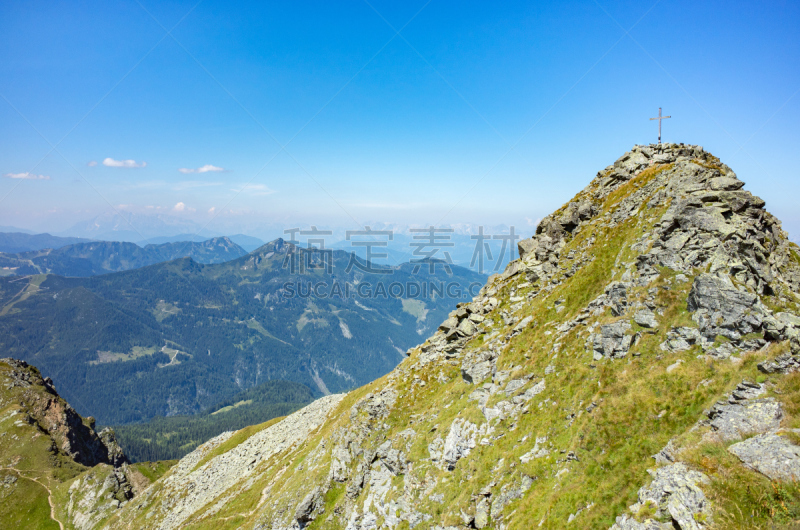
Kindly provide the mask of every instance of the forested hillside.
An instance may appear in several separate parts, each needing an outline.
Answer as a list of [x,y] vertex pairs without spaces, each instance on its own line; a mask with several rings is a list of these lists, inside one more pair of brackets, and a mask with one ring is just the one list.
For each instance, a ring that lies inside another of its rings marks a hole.
[[315,394],[307,386],[287,381],[276,380],[262,383],[220,403],[199,414],[187,416],[157,417],[145,423],[118,426],[114,428],[121,446],[132,462],[170,460],[181,458],[204,442],[226,431],[235,431],[251,425],[260,424],[277,417],[286,416],[312,401]]
[[[187,258],[128,271],[85,278],[38,275],[0,280],[0,346],[7,355],[31,361],[52,377],[60,391],[81,413],[95,416],[100,423],[116,425],[143,421],[156,416],[191,415],[269,379],[285,379],[306,385],[321,393],[343,391],[363,384],[393,369],[408,348],[418,343],[460,301],[470,298],[469,288],[482,286],[485,277],[465,269],[434,264],[433,274],[426,262],[414,273],[414,267],[372,268],[372,273],[351,265],[351,254],[337,250],[326,256],[277,240],[244,257],[222,264],[204,265]],[[330,267],[320,266],[322,258],[330,261]]]

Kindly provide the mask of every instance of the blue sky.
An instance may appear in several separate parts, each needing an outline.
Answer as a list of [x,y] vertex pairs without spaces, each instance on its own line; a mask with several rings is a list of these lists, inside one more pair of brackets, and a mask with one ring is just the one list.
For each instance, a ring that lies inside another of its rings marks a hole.
[[174,216],[222,233],[247,232],[264,238],[267,226],[312,225],[352,228],[369,223],[514,225],[529,233],[537,219],[559,207],[632,145],[656,141],[657,125],[649,120],[660,106],[673,118],[664,122],[664,140],[700,144],[729,164],[796,238],[800,234],[798,149],[800,113],[800,6],[794,2],[537,2],[354,1],[288,3],[142,2],[2,2],[0,14],[0,224],[56,232],[98,215],[123,211]]

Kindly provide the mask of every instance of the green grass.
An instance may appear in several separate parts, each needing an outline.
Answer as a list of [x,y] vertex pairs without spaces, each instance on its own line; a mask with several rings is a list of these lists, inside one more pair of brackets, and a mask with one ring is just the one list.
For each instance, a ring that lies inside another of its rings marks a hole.
[[[45,487],[32,480],[10,473],[18,479],[11,487],[0,486],[0,527],[8,529],[18,529],[29,528],[58,530],[60,525],[50,517],[50,506],[48,502],[48,493]],[[0,475],[0,483],[9,473],[5,472]]]

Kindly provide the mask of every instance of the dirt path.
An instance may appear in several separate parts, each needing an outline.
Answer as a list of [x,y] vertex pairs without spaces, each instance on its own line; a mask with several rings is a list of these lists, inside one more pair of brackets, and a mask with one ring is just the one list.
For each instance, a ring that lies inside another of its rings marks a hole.
[[28,477],[24,475],[17,469],[13,467],[7,467],[3,469],[8,469],[13,471],[17,473],[21,478],[33,481],[43,487],[48,493],[48,501],[50,508],[50,516],[52,520],[58,523],[60,530],[64,530],[64,525],[57,518],[55,514],[55,506],[52,499],[53,497],[51,489],[46,485],[39,480],[32,477]]

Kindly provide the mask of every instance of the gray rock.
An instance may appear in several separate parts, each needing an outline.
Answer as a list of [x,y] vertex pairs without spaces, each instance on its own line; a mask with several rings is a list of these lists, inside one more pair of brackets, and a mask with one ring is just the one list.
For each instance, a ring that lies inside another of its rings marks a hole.
[[759,301],[757,295],[738,290],[733,284],[729,277],[710,274],[700,274],[695,279],[687,300],[687,306],[689,311],[694,313],[693,320],[698,323],[701,333],[712,341],[716,335],[722,335],[733,340],[739,339],[742,335],[760,330],[763,319],[763,311],[757,305]]
[[550,454],[550,451],[543,446],[547,441],[547,437],[537,437],[534,447],[529,451],[520,457],[520,461],[524,464],[528,463],[534,459],[541,458]]
[[456,418],[453,422],[444,443],[442,454],[442,459],[446,469],[453,470],[458,460],[468,455],[475,448],[476,444],[477,429],[475,424],[461,418]]
[[486,496],[481,496],[477,504],[476,509],[474,521],[473,523],[475,528],[482,529],[489,525],[490,505],[488,500]]
[[380,459],[382,463],[386,466],[393,475],[405,474],[407,471],[407,466],[408,460],[402,451],[393,448],[391,440],[387,440],[376,450],[376,457]]
[[726,359],[735,354],[740,353],[740,350],[734,346],[733,342],[722,342],[719,346],[706,350],[706,354],[713,358],[718,359]]
[[523,330],[533,321],[533,317],[531,316],[527,316],[515,326],[512,330],[512,334],[517,334],[521,332]]
[[761,372],[769,374],[776,373],[783,373],[783,374],[800,371],[800,358],[789,353],[785,353],[776,357],[774,361],[765,361],[758,364],[758,368]]
[[492,376],[496,370],[496,361],[498,354],[494,350],[482,349],[483,350],[472,351],[467,354],[462,362],[461,373],[464,380],[471,384],[476,384]]
[[565,231],[572,232],[582,221],[590,219],[595,215],[597,209],[591,201],[585,200],[577,202],[575,201],[569,203],[562,214],[558,217],[558,222]]
[[658,325],[655,315],[651,310],[647,309],[642,309],[637,311],[634,315],[634,321],[639,325],[646,328],[656,328]]
[[446,333],[450,331],[458,326],[458,319],[454,317],[448,317],[445,321],[441,323],[438,329]]
[[610,530],[675,530],[671,523],[661,524],[651,519],[648,519],[643,522],[639,522],[626,514],[617,517],[615,523]]
[[657,517],[670,516],[675,526],[683,530],[701,528],[695,519],[695,514],[706,513],[710,511],[705,496],[697,484],[709,482],[708,477],[702,473],[687,468],[685,464],[678,462],[657,469],[653,475],[653,479],[650,485],[640,489],[638,493],[638,503],[631,508],[635,511],[647,503],[653,503],[657,508]]
[[601,326],[600,333],[592,334],[592,341],[595,361],[604,358],[620,358],[626,356],[633,342],[633,335],[626,334],[631,328],[630,322],[626,320],[621,320],[614,323]]
[[728,450],[735,455],[747,466],[759,472],[773,480],[788,481],[800,481],[800,448],[789,441],[786,437],[773,433],[768,433],[756,436],[730,446]]
[[686,327],[673,328],[667,332],[667,340],[660,344],[660,348],[665,351],[676,352],[684,351],[689,349],[695,344],[704,342],[705,340],[698,329]]
[[474,334],[476,330],[474,323],[466,318],[458,325],[457,330],[464,336],[470,336]]
[[744,183],[736,178],[726,177],[717,177],[709,180],[709,185],[712,190],[737,190],[743,187]]
[[295,511],[294,518],[302,529],[309,524],[314,518],[313,513],[318,507],[321,497],[321,491],[319,487],[315,487],[313,491],[306,495],[297,507]]
[[692,234],[685,232],[675,232],[666,243],[665,246],[669,249],[674,251],[678,251],[682,249],[686,243],[690,238]]
[[528,379],[526,378],[520,378],[509,381],[504,390],[507,396],[511,396],[513,394],[527,383]]
[[711,428],[722,440],[727,441],[739,439],[746,435],[771,431],[779,428],[783,413],[781,404],[770,398],[765,399],[747,400],[742,402],[726,403],[719,403],[713,406],[709,414]]
[[778,312],[775,316],[782,322],[787,326],[794,327],[800,329],[800,317],[792,313],[782,312]]
[[786,339],[785,332],[787,327],[782,321],[775,317],[767,314],[762,320],[762,326],[765,338],[772,341],[780,341]]
[[607,303],[611,308],[613,315],[618,316],[622,315],[626,311],[628,302],[627,301],[627,291],[626,284],[622,282],[613,282],[606,287],[605,293],[607,297]]

